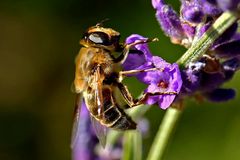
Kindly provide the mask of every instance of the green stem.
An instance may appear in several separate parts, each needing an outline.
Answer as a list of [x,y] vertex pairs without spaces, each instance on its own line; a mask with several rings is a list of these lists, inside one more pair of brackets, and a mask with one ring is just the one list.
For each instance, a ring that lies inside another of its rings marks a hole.
[[[123,156],[122,160],[130,160],[128,159],[135,160],[141,160],[142,158],[142,137],[140,132],[138,131],[140,130],[136,130],[134,131],[128,131],[124,133],[124,143]],[[136,120],[143,115],[148,110],[149,106],[140,105],[128,111],[128,114],[134,119],[132,120]],[[118,132],[118,134],[121,134],[121,132]],[[114,135],[117,136],[117,134]]]
[[214,23],[204,34],[197,42],[197,43],[192,44],[192,45],[185,53],[177,62],[179,65],[183,65],[185,66],[190,62],[194,61],[203,55],[214,42],[221,34],[235,22],[236,22],[237,18],[238,18],[235,12],[233,12],[227,11],[229,12],[224,12]]
[[127,131],[124,133],[123,148],[123,153],[122,160],[141,160],[142,158],[142,137],[140,132],[136,130],[134,131]]
[[163,155],[168,142],[171,135],[175,126],[176,126],[176,123],[180,117],[180,116],[182,112],[181,110],[174,108],[169,108],[166,112],[166,113],[160,126],[156,136],[154,140],[150,151],[148,156],[147,160],[161,160]]
[[123,147],[122,160],[128,160],[133,159],[133,148],[134,150],[133,145],[132,133],[131,132],[133,131],[126,131],[125,135],[124,133],[123,142]]

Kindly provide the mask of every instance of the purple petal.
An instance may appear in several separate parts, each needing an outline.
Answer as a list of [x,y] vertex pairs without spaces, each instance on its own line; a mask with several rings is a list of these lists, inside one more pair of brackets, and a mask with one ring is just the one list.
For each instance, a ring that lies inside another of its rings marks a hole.
[[[144,55],[146,60],[148,61],[148,60],[152,58],[152,55],[148,47],[147,43],[143,43],[145,44],[138,44],[134,46],[136,49],[142,52],[143,52]],[[137,34],[133,34],[128,37],[127,38],[125,42],[127,44],[129,44],[135,42],[139,40],[147,40],[148,38],[142,36]]]
[[170,67],[171,64],[168,63],[160,57],[158,56],[153,56],[152,58],[152,62],[155,67],[159,69],[162,69],[166,67]]
[[145,64],[146,62],[144,54],[141,52],[140,54],[139,52],[135,53],[134,52],[133,50],[132,52],[130,52],[127,58],[123,64],[123,66],[122,64],[124,70],[133,70]]
[[[200,88],[200,81],[202,73],[201,74],[201,69],[195,69],[195,67],[189,67],[186,69],[182,70],[182,74],[181,74],[182,76],[183,84],[182,88],[181,93],[190,94],[194,92],[198,89]],[[190,65],[193,66],[193,64]]]
[[240,69],[240,57],[235,57],[237,58],[233,58],[225,61],[225,63],[224,61],[222,65],[225,71],[227,70],[228,71],[234,71],[234,72]]
[[147,87],[146,92],[151,93],[153,93],[160,92],[161,88],[160,89],[156,83],[153,83],[151,84]]
[[173,102],[176,96],[177,95],[162,95],[158,103],[158,106],[159,104],[160,108],[165,109],[167,109]]
[[154,71],[150,72],[140,73],[141,74],[137,75],[137,77],[139,80],[140,81],[146,84],[151,84],[152,81],[154,76],[156,75]]
[[203,10],[205,14],[212,16],[216,16],[220,14],[221,14],[222,10],[218,7],[216,1],[214,0],[201,0],[202,2]]
[[[147,72],[145,73],[145,77],[142,77],[141,81],[144,83],[149,84],[153,84],[157,85],[160,81],[164,81],[168,82],[169,78],[169,74],[165,72],[168,70],[165,67],[164,71],[153,71]],[[159,92],[161,91],[162,93],[162,90],[158,89],[160,88],[158,86],[155,92]],[[152,92],[154,91],[149,91]]]
[[164,0],[152,0],[152,5],[154,9],[156,9],[161,8],[164,2],[162,1]]
[[[134,46],[135,50],[130,50],[129,54],[127,58],[123,64],[122,67],[123,65],[124,70],[144,69],[151,68],[151,63],[152,55],[149,49],[147,44],[145,43],[143,44],[139,44]],[[146,40],[148,39],[140,35],[137,34],[133,34],[127,38],[125,43],[128,44],[133,43],[139,40]],[[141,76],[143,74],[139,74],[141,78]],[[133,76],[135,75],[131,75],[129,76]]]
[[235,72],[239,70],[240,68],[240,57],[237,57],[227,60],[224,62],[222,64],[224,71],[225,77],[225,81],[228,81],[229,80],[234,76]]
[[[169,92],[174,92],[179,93],[181,88],[182,84],[181,74],[177,64],[171,64],[173,65],[166,64],[169,66],[162,71],[155,71],[148,74],[148,76],[152,78],[152,79],[150,82],[150,84],[145,91],[145,92],[152,93],[157,93],[159,92],[164,94],[157,96],[149,96],[147,102],[145,103],[149,104],[158,102],[159,106],[164,109],[165,109],[171,105],[171,104],[174,100],[176,96],[177,95],[170,95],[166,93]],[[167,85],[165,86],[159,86],[160,83],[164,83]]]
[[210,91],[217,88],[222,85],[225,81],[225,75],[224,75],[221,73],[216,73],[212,74],[206,73],[204,72],[202,76],[201,83],[201,88],[199,88],[203,91]]
[[216,89],[206,94],[204,94],[208,100],[215,102],[222,102],[230,100],[234,98],[236,94],[235,91],[236,90],[230,89],[225,89],[220,88]]
[[158,102],[159,100],[159,96],[152,96],[148,98],[145,103],[148,105],[152,105]]
[[[133,76],[137,77],[138,80],[144,83],[149,84],[151,83],[149,82],[153,79],[148,75],[150,72],[142,72],[140,73],[128,75],[129,77]],[[135,68],[133,68],[131,69],[138,70],[147,69],[154,68],[151,62],[147,62],[142,65]]]
[[170,72],[171,72],[172,77],[173,91],[179,93],[181,89],[182,83],[182,79],[180,71],[178,66],[175,62],[173,65],[172,63],[172,68]]
[[140,131],[143,136],[144,137],[148,136],[149,132],[149,129],[150,125],[148,119],[144,118],[143,118],[139,120],[138,123],[137,127],[139,131]]
[[200,38],[211,26],[212,25],[212,21],[208,21],[210,22],[205,23],[199,30],[196,35],[196,37]]
[[236,33],[237,31],[238,25],[239,24],[235,23],[230,27],[216,40],[213,45],[212,50],[217,47],[217,46],[228,42],[234,39],[231,38],[235,38]]
[[[138,79],[142,82],[148,84],[152,83],[153,80],[158,81],[160,76],[164,73],[161,71],[151,71],[149,72],[139,74]],[[151,60],[152,61],[148,63],[148,67],[146,64],[145,68],[157,68],[161,70],[162,69],[167,70],[165,69],[169,67],[172,65],[168,63],[160,57],[156,56],[153,56]]]
[[162,29],[166,35],[170,37],[172,41],[177,43],[182,41],[183,38],[185,38],[185,34],[183,28],[182,28],[180,19],[176,12],[175,12],[171,6],[167,5],[162,1],[154,0],[152,0],[153,7],[156,9],[156,17]]
[[190,25],[186,23],[182,23],[182,27],[186,35],[191,39],[193,39],[193,38],[195,34],[195,30],[196,28],[195,27]]
[[94,159],[96,156],[94,152],[94,148],[98,142],[98,141],[95,135],[92,131],[91,133],[92,127],[89,114],[87,110],[86,105],[83,101],[82,103],[80,117],[79,123],[77,124],[79,129],[78,132],[80,133],[75,133],[79,135],[78,136],[76,140],[76,142],[73,148],[73,159],[76,160],[82,160],[80,159],[90,160]]
[[198,23],[202,22],[203,18],[204,18],[204,14],[202,8],[202,6],[200,5],[198,0],[192,0],[188,1],[184,0],[182,2],[181,11],[181,15],[184,20],[189,22],[192,23]]
[[214,51],[216,52],[217,56],[221,57],[222,58],[232,58],[240,55],[240,38],[239,40],[231,41],[228,42],[220,45],[217,47],[216,47]]
[[230,10],[236,10],[238,7],[240,3],[240,0],[217,0],[218,5],[223,11]]

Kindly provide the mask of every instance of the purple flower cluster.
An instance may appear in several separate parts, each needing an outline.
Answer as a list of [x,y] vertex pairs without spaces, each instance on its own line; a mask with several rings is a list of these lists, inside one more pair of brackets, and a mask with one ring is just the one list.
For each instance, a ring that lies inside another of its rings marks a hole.
[[194,93],[202,94],[200,95],[211,101],[216,102],[226,101],[232,99],[235,95],[235,90],[231,89],[220,88],[221,85],[232,78],[235,73],[240,67],[240,60],[239,58],[235,58],[227,60],[220,62],[216,59],[208,57],[204,57],[199,60],[199,61],[192,63],[190,63],[188,67],[182,71],[183,84],[181,92],[181,96],[177,97],[179,98],[183,98],[185,96],[192,96],[197,95]]
[[[77,129],[78,127],[79,129],[77,135],[76,141],[72,147],[72,159],[75,160],[116,160],[121,159],[122,153],[122,139],[121,136],[115,144],[107,144],[106,148],[103,148],[99,143],[99,141],[95,133],[95,131],[91,122],[89,111],[88,111],[85,103],[84,100],[81,104],[80,120],[79,121]],[[144,137],[148,136],[149,127],[149,123],[147,119],[141,118],[138,123],[138,128],[141,133]]]
[[76,139],[75,145],[73,147],[73,153],[72,151],[73,160],[105,160],[120,159],[121,155],[122,155],[122,145],[120,140],[119,143],[114,144],[114,146],[108,146],[107,148],[103,148],[99,145],[99,141],[95,133],[93,126],[92,126],[90,117],[89,112],[86,107],[86,105],[83,100],[82,104],[81,102],[82,107],[81,105],[80,119],[78,125],[79,130],[78,131],[78,136]]
[[[134,46],[134,50],[132,50],[123,65],[124,70],[134,70],[153,69],[157,69],[151,71],[139,73],[131,76],[137,76],[138,80],[148,85],[144,92],[149,95],[147,98],[145,103],[151,105],[157,103],[162,109],[166,109],[171,105],[174,100],[176,96],[180,91],[182,84],[181,74],[177,64],[171,64],[167,62],[161,58],[157,56],[153,56],[150,51],[147,44],[139,44]],[[126,43],[129,44],[135,42],[139,40],[144,40],[148,39],[137,34],[133,34],[126,39]]]
[[[185,95],[190,96],[200,93],[209,100],[214,101],[223,101],[231,99],[236,95],[233,89],[226,89],[220,88],[222,84],[231,79],[236,71],[239,69],[240,63],[240,35],[237,31],[238,25],[239,24],[235,23],[230,27],[214,42],[206,54],[209,56],[205,56],[196,62],[193,62],[181,71],[183,82],[183,86],[180,93],[179,99],[183,98]],[[152,0],[152,4],[156,12],[156,17],[162,29],[167,36],[169,36],[173,43],[182,45],[188,48],[196,42],[207,30],[214,22],[219,15],[227,10],[235,11],[235,10],[239,9],[240,4],[240,0],[181,0],[181,5],[179,14],[169,5],[164,2],[164,0]]]
[[97,157],[95,152],[94,151],[95,146],[98,144],[98,140],[91,126],[91,122],[89,113],[84,102],[82,102],[81,105],[80,119],[77,127],[79,129],[76,134],[77,134],[76,143],[75,141],[74,146],[72,146],[73,151],[72,152],[72,159],[77,160],[82,160],[80,159],[89,160],[95,160],[96,158]]
[[[193,44],[194,40],[196,41],[211,25],[222,12],[228,10],[236,10],[240,5],[240,0],[181,0],[181,4],[180,11],[179,15],[172,7],[164,2],[164,0],[152,0],[152,4],[156,12],[156,17],[162,29],[166,35],[170,37],[170,38],[173,43],[182,45],[188,48]],[[232,33],[236,33],[236,28],[232,27],[228,33],[219,38],[222,40],[217,43],[223,43],[229,40],[237,40],[237,37],[231,37],[235,34],[229,34]]]

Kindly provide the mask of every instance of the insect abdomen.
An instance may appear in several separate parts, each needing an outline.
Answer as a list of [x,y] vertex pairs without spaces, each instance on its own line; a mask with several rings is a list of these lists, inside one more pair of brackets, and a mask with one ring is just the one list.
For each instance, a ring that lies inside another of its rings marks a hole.
[[116,102],[115,98],[113,97],[113,93],[111,88],[105,87],[102,89],[103,101],[102,103],[103,107],[103,111],[101,115],[98,114],[98,112],[99,106],[95,105],[97,104],[96,100],[94,96],[88,96],[94,94],[94,90],[88,89],[88,94],[85,95],[85,98],[86,104],[89,110],[91,115],[103,125],[107,127],[115,129],[122,130],[136,129],[136,123],[120,108]]
[[111,106],[108,110],[104,112],[103,117],[102,123],[104,123],[111,128],[117,129],[119,130],[123,130],[136,129],[136,124],[131,118],[127,116],[123,110],[116,106]]

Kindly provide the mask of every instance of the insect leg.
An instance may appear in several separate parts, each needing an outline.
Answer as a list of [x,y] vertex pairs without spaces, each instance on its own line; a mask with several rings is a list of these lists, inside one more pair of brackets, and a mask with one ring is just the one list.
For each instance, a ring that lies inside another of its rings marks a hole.
[[158,39],[156,38],[152,38],[154,39],[139,40],[136,41],[132,43],[123,45],[122,48],[123,48],[123,52],[121,56],[114,61],[119,62],[124,63],[124,62],[128,56],[128,54],[130,50],[130,48],[138,44],[142,44],[152,42],[158,41]]
[[139,73],[144,72],[154,71],[158,70],[162,72],[163,70],[164,72],[164,68],[159,69],[161,68],[149,68],[149,69],[135,70],[121,71],[119,73],[120,78],[122,76],[126,76],[127,75]]
[[117,83],[117,85],[122,95],[128,104],[130,108],[131,107],[132,107],[140,105],[145,103],[145,102],[149,96],[166,95],[175,95],[178,93],[176,92],[163,92],[147,93],[143,93],[138,99],[134,99],[133,97],[126,86],[125,85],[121,83]]
[[128,50],[133,46],[137,45],[138,44],[142,44],[152,42],[158,41],[158,38],[153,38],[153,39],[139,40],[136,41],[132,43],[126,44],[125,43],[124,49]]
[[127,86],[126,86],[123,84],[119,82],[118,81],[117,86],[119,89],[122,95],[126,102],[127,102],[128,106],[125,107],[129,107],[130,105],[130,107],[134,105],[134,99],[128,89]]

